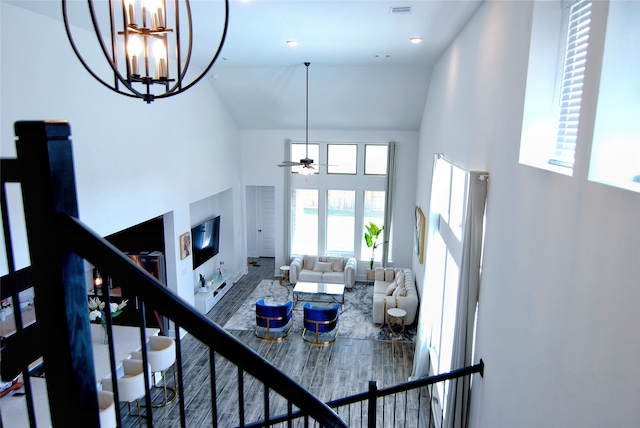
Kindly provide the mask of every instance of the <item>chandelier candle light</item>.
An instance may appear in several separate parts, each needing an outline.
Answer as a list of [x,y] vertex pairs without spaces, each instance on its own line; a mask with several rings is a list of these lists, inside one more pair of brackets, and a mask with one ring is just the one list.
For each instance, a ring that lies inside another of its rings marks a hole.
[[[199,41],[200,46],[213,47],[204,51],[213,56],[207,67],[196,77],[187,82],[186,78],[194,46],[194,32],[190,0],[88,0],[89,17],[103,54],[113,73],[113,77],[101,76],[97,71],[105,68],[99,66],[91,67],[87,58],[95,57],[95,53],[83,56],[78,47],[87,44],[78,37],[79,44],[74,40],[72,28],[83,24],[71,21],[70,17],[80,20],[82,16],[80,2],[62,0],[63,17],[68,38],[77,57],[88,72],[103,85],[120,94],[140,98],[149,103],[156,98],[165,98],[184,92],[204,77],[213,65],[222,49],[227,32],[228,14],[228,0],[221,2],[197,2],[203,11],[198,11],[202,24],[215,29],[216,16],[220,15],[221,33],[217,49],[213,51],[215,44],[210,40]],[[175,63],[175,73],[173,78],[170,71],[170,61]],[[181,26],[188,29],[186,37],[180,35]]]

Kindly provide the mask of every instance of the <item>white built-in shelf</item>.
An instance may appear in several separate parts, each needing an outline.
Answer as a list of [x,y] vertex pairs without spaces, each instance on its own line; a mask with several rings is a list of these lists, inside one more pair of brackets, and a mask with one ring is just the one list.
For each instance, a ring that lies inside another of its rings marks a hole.
[[207,282],[207,286],[205,291],[200,291],[199,288],[194,297],[195,308],[202,314],[207,314],[215,305],[228,291],[233,285],[230,275],[227,275],[209,282]]

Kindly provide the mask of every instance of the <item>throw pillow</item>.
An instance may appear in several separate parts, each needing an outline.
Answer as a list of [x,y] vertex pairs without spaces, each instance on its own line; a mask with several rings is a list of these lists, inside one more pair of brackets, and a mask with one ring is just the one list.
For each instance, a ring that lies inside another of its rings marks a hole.
[[394,270],[392,269],[385,269],[385,281],[393,281],[394,279]]
[[332,271],[336,272],[340,272],[344,271],[342,258],[332,257],[327,258],[327,262],[330,262],[332,265]]
[[395,281],[390,284],[389,285],[386,291],[386,295],[388,296],[392,296],[393,292],[395,291],[398,285]]
[[397,297],[401,296],[401,294],[405,288],[404,286],[399,286],[393,291],[392,295],[393,297]]
[[405,272],[401,271],[396,274],[396,281],[398,284],[400,286],[404,285],[404,273]]
[[332,263],[328,262],[316,262],[314,266],[313,271],[320,272],[332,272]]
[[303,269],[310,270],[314,270],[314,266],[317,261],[318,261],[318,257],[314,256],[305,256],[304,258]]
[[398,297],[406,297],[408,294],[408,288],[404,286],[402,286],[400,291],[397,296]]

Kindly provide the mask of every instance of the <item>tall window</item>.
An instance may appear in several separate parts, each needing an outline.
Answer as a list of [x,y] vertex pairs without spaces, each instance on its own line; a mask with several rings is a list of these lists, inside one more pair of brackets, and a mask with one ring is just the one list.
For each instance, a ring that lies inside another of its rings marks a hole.
[[327,215],[326,252],[342,254],[347,253],[354,253],[355,207],[355,191],[327,190]]
[[[293,173],[289,175],[291,191],[291,254],[330,254],[353,255],[360,261],[370,261],[372,251],[367,247],[364,238],[364,225],[371,221],[379,225],[384,224],[385,202],[387,179],[386,173],[388,148],[388,144],[342,143],[309,143],[309,157],[313,159],[316,166],[316,173],[310,177]],[[305,157],[305,143],[291,143],[291,159],[295,161]],[[380,248],[375,252],[376,260],[380,261],[384,252]]]
[[[385,196],[385,191],[364,191],[364,202],[363,227],[361,235],[363,236],[366,231],[365,226],[372,222],[379,226],[382,226],[384,222]],[[362,259],[370,260],[372,254],[374,254],[374,261],[380,261],[382,254],[381,248],[378,248],[374,253],[373,248],[367,247],[366,243],[363,239],[361,249]],[[379,241],[382,242],[382,236],[381,234]]]
[[573,3],[570,8],[562,76],[562,81],[560,93],[560,106],[556,144],[555,150],[549,162],[558,165],[572,168],[574,164],[576,143],[581,107],[583,82],[586,66],[586,60],[591,18],[591,1],[579,0]]
[[307,189],[292,189],[291,212],[292,248],[293,254],[303,254],[316,255],[318,250],[318,191]]
[[[473,361],[474,336],[480,277],[484,217],[488,174],[465,171],[438,157],[435,162],[432,182],[425,270],[428,274],[423,279],[423,300],[421,304],[417,339],[414,357],[414,369],[411,379],[417,379],[428,374],[441,374],[470,365]],[[439,383],[432,392],[436,400],[431,401],[435,420],[444,421],[449,426],[458,426],[462,412],[468,407],[468,395],[464,393],[469,389],[470,379],[466,379],[461,382]]]

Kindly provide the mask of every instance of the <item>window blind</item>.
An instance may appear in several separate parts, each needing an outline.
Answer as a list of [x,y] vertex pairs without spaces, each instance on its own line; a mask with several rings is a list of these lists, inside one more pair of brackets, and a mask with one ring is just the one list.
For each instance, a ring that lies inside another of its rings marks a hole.
[[582,0],[576,0],[570,7],[567,37],[565,49],[565,57],[563,65],[557,135],[555,149],[549,163],[570,168],[573,168],[582,97],[583,81],[586,67],[587,51],[591,19],[591,9],[592,1]]

